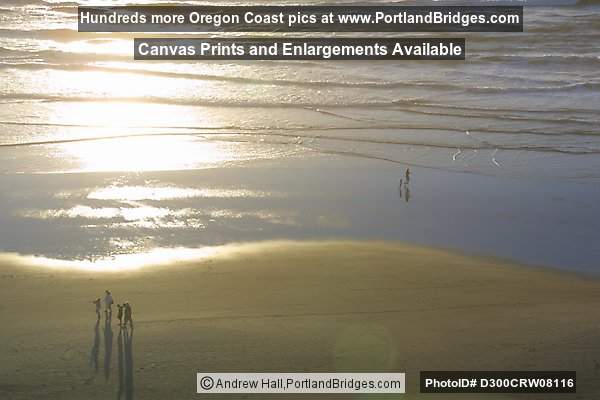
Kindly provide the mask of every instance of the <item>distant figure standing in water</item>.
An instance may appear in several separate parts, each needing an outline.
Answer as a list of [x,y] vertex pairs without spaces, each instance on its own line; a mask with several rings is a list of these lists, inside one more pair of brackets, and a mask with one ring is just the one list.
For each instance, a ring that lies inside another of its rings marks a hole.
[[106,310],[107,315],[108,313],[112,314],[112,305],[114,302],[111,294],[109,290],[106,290],[105,293],[105,297],[104,299]]
[[409,168],[408,167],[405,171],[404,178],[401,178],[399,184],[398,190],[400,199],[404,198],[404,199],[407,203],[410,199],[410,189],[409,184],[410,182],[411,172]]
[[123,320],[123,311],[124,305],[118,304],[117,303],[118,310],[117,317],[119,321],[119,326],[122,326]]
[[128,303],[130,302],[126,302],[124,305],[124,321],[123,326],[127,327],[126,326],[128,322],[129,322],[132,329],[133,329],[132,314],[132,309],[130,304]]
[[98,298],[91,303],[95,304],[95,311],[97,315],[97,318],[100,319],[101,315],[100,313],[101,309],[101,300],[102,299]]

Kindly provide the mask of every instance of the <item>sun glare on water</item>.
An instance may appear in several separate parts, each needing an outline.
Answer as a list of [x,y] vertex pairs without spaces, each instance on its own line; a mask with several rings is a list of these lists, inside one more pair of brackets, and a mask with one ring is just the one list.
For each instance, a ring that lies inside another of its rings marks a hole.
[[131,171],[135,172],[176,170],[209,167],[235,159],[232,149],[222,143],[208,142],[191,137],[159,136],[161,137],[147,137],[123,138],[74,143],[68,145],[64,147],[65,154],[60,156],[67,158],[72,158],[78,162],[80,170],[85,171],[107,172],[112,171]]
[[39,194],[46,202],[24,202],[14,214],[24,220],[34,222],[53,233],[63,228],[72,235],[67,243],[58,245],[42,243],[38,256],[0,253],[0,258],[27,266],[100,272],[137,270],[149,266],[169,265],[201,260],[223,250],[198,247],[219,240],[203,240],[209,228],[211,237],[229,229],[247,229],[248,224],[287,226],[296,223],[294,214],[242,204],[236,199],[281,198],[280,194],[253,189],[237,182],[222,185],[217,179],[198,179],[210,174],[203,172],[176,173],[176,171],[216,168],[230,168],[251,160],[270,159],[296,154],[297,148],[284,143],[266,141],[250,127],[242,108],[221,106],[215,93],[217,83],[200,79],[184,79],[123,71],[112,72],[95,64],[86,68],[62,71],[48,68],[39,71],[23,91],[43,93],[49,99],[38,102],[34,96],[35,107],[27,110],[27,131],[6,143],[7,158],[14,154],[28,157],[10,167],[19,173],[50,174],[51,189]]
[[183,107],[153,102],[153,98],[173,95],[165,85],[166,80],[154,80],[129,74],[88,71],[84,73],[65,75],[65,82],[53,82],[57,86],[67,86],[80,91],[82,97],[87,97],[89,93],[99,94],[99,99],[83,102],[59,102],[54,108],[48,119],[54,123],[65,124],[72,128],[53,154],[54,158],[64,160],[70,170],[89,172],[129,171],[133,172],[205,168],[223,164],[240,158],[235,143],[211,141],[200,135],[197,128],[209,129],[222,124],[217,115],[209,115],[204,107]]

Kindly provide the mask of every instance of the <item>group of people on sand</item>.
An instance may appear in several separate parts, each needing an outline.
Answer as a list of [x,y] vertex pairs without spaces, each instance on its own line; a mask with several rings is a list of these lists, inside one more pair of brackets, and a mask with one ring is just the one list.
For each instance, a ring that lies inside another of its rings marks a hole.
[[[117,313],[117,317],[119,321],[119,326],[125,327],[128,322],[133,329],[132,314],[132,308],[130,302],[125,302],[122,304],[117,304],[118,311]],[[112,306],[114,302],[111,292],[106,289],[103,301],[105,305],[105,313],[107,317],[112,317]],[[95,304],[96,309],[95,310],[97,315],[98,321],[101,317],[101,306],[102,302],[101,298],[98,298],[91,303]]]

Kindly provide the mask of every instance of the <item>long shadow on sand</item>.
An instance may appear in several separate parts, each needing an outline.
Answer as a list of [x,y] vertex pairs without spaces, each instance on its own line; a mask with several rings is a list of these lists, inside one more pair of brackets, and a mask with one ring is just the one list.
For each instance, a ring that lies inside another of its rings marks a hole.
[[133,327],[130,331],[125,327],[120,327],[118,338],[118,364],[119,384],[117,400],[121,400],[124,396],[125,400],[133,400]]
[[98,363],[100,343],[100,336],[99,329],[100,319],[98,319],[95,324],[94,331],[94,338],[93,343],[90,354],[90,363],[94,369],[97,374],[98,370]]
[[105,380],[108,380],[110,375],[110,368],[112,352],[113,336],[112,325],[111,327],[112,319],[112,313],[108,312],[106,316],[104,328],[105,353],[104,362],[104,372]]

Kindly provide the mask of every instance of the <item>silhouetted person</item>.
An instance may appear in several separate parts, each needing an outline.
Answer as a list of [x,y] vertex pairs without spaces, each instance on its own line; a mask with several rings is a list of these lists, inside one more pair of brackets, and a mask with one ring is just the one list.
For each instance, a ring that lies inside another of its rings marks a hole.
[[118,310],[117,317],[119,321],[119,326],[122,326],[123,320],[123,311],[124,305],[118,304],[117,303]]
[[112,304],[114,303],[112,295],[109,290],[106,290],[104,300],[106,309],[106,313],[112,313]]
[[98,321],[101,317],[101,312],[100,314],[101,308],[101,300],[102,299],[98,298],[92,302],[95,306],[95,310],[97,315]]
[[410,168],[407,168],[405,172],[405,175],[406,185],[408,185],[410,181],[410,177],[411,171],[410,173]]
[[123,326],[127,327],[126,326],[128,322],[129,322],[132,329],[133,329],[132,314],[132,310],[131,306],[129,302],[126,302],[124,305],[124,319]]

